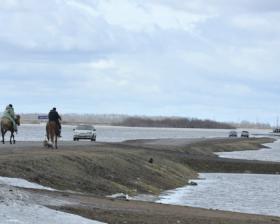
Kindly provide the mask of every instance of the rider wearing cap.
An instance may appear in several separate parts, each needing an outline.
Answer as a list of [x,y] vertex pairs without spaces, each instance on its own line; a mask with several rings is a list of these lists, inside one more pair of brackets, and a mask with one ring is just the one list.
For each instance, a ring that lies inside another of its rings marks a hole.
[[58,137],[61,137],[61,127],[60,120],[61,122],[61,117],[56,110],[55,106],[52,110],[51,109],[48,115],[49,122],[52,121],[56,122],[56,123],[58,126]]

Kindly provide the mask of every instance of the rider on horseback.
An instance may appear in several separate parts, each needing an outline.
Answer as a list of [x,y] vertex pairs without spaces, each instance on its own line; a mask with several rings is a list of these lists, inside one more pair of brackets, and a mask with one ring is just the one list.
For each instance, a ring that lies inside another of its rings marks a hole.
[[16,116],[15,115],[14,109],[12,104],[9,104],[6,108],[3,114],[3,117],[7,118],[12,122],[13,126],[15,132],[17,132]]
[[49,122],[52,121],[56,122],[56,123],[58,127],[58,137],[61,137],[61,127],[60,120],[61,122],[61,117],[56,110],[55,106],[52,110],[51,109],[48,115]]

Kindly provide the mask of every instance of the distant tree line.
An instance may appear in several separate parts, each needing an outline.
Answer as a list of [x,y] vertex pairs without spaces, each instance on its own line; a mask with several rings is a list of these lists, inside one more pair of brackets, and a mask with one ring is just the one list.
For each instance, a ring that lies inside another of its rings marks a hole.
[[226,123],[209,120],[208,119],[204,120],[199,119],[179,118],[166,118],[156,119],[145,117],[130,117],[128,118],[127,118],[123,121],[119,123],[115,123],[115,125],[133,127],[161,127],[182,128],[199,128],[220,129],[234,129],[235,127],[231,125]]
[[260,129],[270,129],[273,127],[268,123],[252,122],[246,121],[242,121],[238,123],[234,122],[228,123],[231,125],[237,128],[243,128]]
[[[111,125],[117,122],[122,122],[125,118],[129,117],[127,115],[111,114],[81,114],[70,113],[66,114],[60,114],[62,118],[62,123],[65,124],[72,124],[74,125],[82,123],[96,124],[105,125]],[[33,124],[37,124],[43,121],[38,120],[38,115],[46,115],[49,113],[22,113],[21,116],[21,121],[22,123]]]
[[[133,127],[162,127],[185,128],[207,128],[222,129],[245,128],[256,128],[271,129],[271,125],[266,123],[242,121],[238,123],[231,123],[219,122],[207,119],[206,120],[194,118],[172,117],[152,116],[154,117],[142,116],[133,116],[118,114],[80,114],[71,113],[67,114],[61,114],[62,118],[63,124],[70,124],[74,125],[82,123],[85,123],[97,125],[113,125]],[[29,124],[36,124],[42,122],[38,118],[39,113],[22,113],[21,116],[21,122]],[[43,114],[47,116],[47,113]],[[42,115],[42,113],[39,114]]]

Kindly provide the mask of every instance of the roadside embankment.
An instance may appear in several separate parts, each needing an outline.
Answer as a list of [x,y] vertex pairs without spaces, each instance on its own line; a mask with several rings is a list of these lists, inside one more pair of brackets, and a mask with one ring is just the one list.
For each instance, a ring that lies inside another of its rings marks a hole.
[[[264,138],[258,139],[171,139],[157,140],[138,140],[119,143],[87,143],[83,142],[75,143],[66,142],[60,143],[58,150],[46,149],[38,143],[20,143],[16,146],[0,146],[0,176],[18,177],[60,190],[72,190],[80,193],[23,189],[33,194],[33,198],[54,198],[61,201],[68,201],[67,205],[51,207],[58,210],[76,214],[92,219],[110,223],[152,224],[185,223],[209,224],[213,223],[242,224],[269,224],[280,223],[280,218],[274,217],[253,215],[177,206],[157,204],[147,202],[111,200],[102,196],[120,192],[132,195],[143,193],[158,194],[164,190],[176,188],[187,184],[188,180],[197,177],[198,172],[228,172],[275,173],[280,172],[280,163],[262,162],[219,158],[212,152],[221,151],[252,150],[263,148],[262,144],[272,142],[274,139]],[[49,206],[47,202],[40,200],[44,206]]]
[[213,154],[214,151],[251,150],[261,148],[263,143],[274,141],[268,138],[250,139],[175,139],[153,140],[139,140],[120,143],[99,143],[95,144],[85,143],[78,143],[74,144],[66,143],[61,143],[59,150],[46,149],[39,145],[31,144],[29,148],[28,143],[23,147],[14,148],[9,151],[10,146],[0,147],[0,176],[6,176],[23,178],[43,185],[62,190],[70,190],[80,192],[85,192],[97,195],[106,195],[121,192],[133,195],[141,193],[146,193],[157,194],[164,190],[170,189],[185,185],[189,179],[196,178],[199,172],[228,172],[275,173],[280,172],[280,163],[276,163],[226,159],[220,158]]

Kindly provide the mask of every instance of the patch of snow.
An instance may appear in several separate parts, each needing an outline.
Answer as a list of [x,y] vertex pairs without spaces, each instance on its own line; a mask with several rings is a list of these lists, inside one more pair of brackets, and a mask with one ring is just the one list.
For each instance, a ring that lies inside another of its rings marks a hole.
[[130,197],[126,194],[122,193],[118,193],[108,196],[107,197],[109,198],[123,200],[129,200],[132,198]]
[[45,197],[39,198],[31,193],[25,191],[19,188],[14,188],[17,187],[49,190],[53,191],[54,189],[44,187],[40,185],[32,183],[22,179],[14,178],[0,177],[0,223],[3,224],[60,224],[66,223],[69,224],[104,224],[101,222],[88,219],[75,215],[67,213],[56,211],[48,208],[42,205],[41,202],[44,201],[44,205],[57,205],[58,202],[61,205],[66,204],[67,202],[56,200],[49,197]]
[[70,224],[101,224],[102,222],[95,221],[80,217],[80,216],[70,214],[53,210],[39,205],[33,204],[27,204],[27,205],[19,203],[9,204],[0,203],[0,212],[1,210],[0,216],[1,224],[57,224],[61,224],[65,223]]
[[32,189],[47,190],[51,191],[55,191],[56,190],[48,187],[45,187],[35,183],[32,183],[23,179],[18,178],[0,177],[0,185],[5,185],[17,187],[27,188]]

